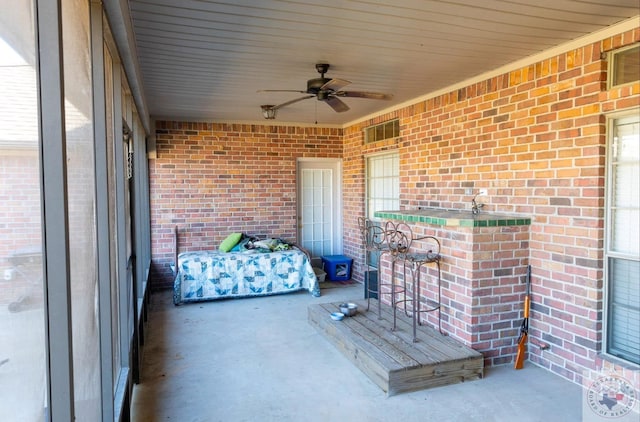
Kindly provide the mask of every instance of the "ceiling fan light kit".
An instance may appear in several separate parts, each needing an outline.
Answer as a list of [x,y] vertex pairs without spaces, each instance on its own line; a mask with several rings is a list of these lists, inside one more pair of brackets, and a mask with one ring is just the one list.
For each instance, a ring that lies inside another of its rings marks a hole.
[[374,92],[350,91],[344,91],[341,89],[352,83],[346,80],[335,78],[326,78],[325,74],[328,70],[330,65],[326,63],[319,63],[315,65],[316,69],[320,74],[320,78],[314,78],[307,81],[307,87],[306,91],[291,90],[261,90],[257,92],[299,92],[307,95],[286,102],[278,105],[261,105],[263,117],[266,119],[275,119],[276,109],[310,98],[316,97],[318,101],[326,102],[335,112],[345,112],[349,110],[349,106],[337,97],[346,97],[385,100],[391,99],[393,95]]
[[262,113],[264,118],[270,120],[275,119],[276,113],[276,109],[274,105],[261,105]]

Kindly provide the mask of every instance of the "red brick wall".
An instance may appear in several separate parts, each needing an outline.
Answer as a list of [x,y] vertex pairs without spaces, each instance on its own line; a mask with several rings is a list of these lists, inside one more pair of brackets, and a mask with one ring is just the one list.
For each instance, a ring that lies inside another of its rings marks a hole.
[[[343,157],[344,254],[354,257],[354,279],[362,280],[362,251],[356,217],[364,215],[364,155],[391,150],[400,152],[401,208],[424,206],[469,209],[471,197],[465,194],[466,188],[488,190],[484,212],[515,213],[532,217],[526,259],[519,256],[522,272],[504,276],[512,282],[525,273],[525,261],[532,265],[532,306],[529,350],[531,361],[580,384],[584,370],[611,365],[597,357],[602,350],[604,207],[606,113],[640,108],[640,83],[606,90],[607,62],[600,57],[603,52],[640,41],[640,28],[556,56],[340,130],[313,128],[162,122],[158,125],[158,157],[151,165],[152,219],[154,268],[161,274],[158,283],[169,283],[167,265],[171,255],[170,229],[177,223],[186,234],[180,246],[195,248],[215,247],[228,231],[265,232],[264,221],[269,221],[268,232],[288,238],[295,236],[295,158],[304,156]],[[400,138],[364,145],[362,128],[393,118],[400,118]],[[512,337],[504,342],[487,334],[476,340],[487,340],[482,347],[494,363],[504,362],[488,350],[508,349],[500,352],[510,354],[518,327],[501,325],[499,336]],[[458,268],[445,256],[442,275],[447,294],[443,312],[454,313]],[[523,301],[524,285],[502,294],[513,296],[504,313],[515,313]],[[552,346],[547,351],[536,346],[541,342]]]
[[342,156],[342,130],[329,128],[205,123],[173,122],[162,121],[156,123],[156,159],[150,162],[150,177],[152,240],[152,288],[168,287],[172,282],[170,264],[173,260],[173,227],[179,226],[179,250],[216,249],[227,235],[234,232],[296,240],[296,160],[301,157],[315,157],[334,158]]
[[[465,188],[487,189],[488,194],[483,212],[515,213],[531,216],[528,262],[533,266],[530,360],[580,384],[583,371],[603,364],[598,355],[602,350],[604,207],[606,113],[640,107],[640,83],[606,90],[607,62],[600,57],[602,53],[640,40],[640,29],[636,29],[427,100],[345,129],[344,143],[345,203],[345,252],[357,258],[353,270],[361,280],[362,255],[356,217],[364,215],[364,154],[396,149],[400,155],[401,208],[414,209],[420,206],[469,209],[471,197],[465,194]],[[392,118],[400,118],[400,138],[364,146],[362,128]],[[457,267],[445,258],[442,277],[446,286],[455,285]],[[517,336],[517,327],[508,327],[501,335]],[[516,302],[522,303],[524,290],[522,284]],[[550,350],[542,351],[536,344],[551,344]],[[457,313],[456,309],[445,305],[443,312]],[[487,344],[495,350],[500,344]]]
[[10,262],[11,255],[25,249],[41,246],[40,181],[39,159],[34,141],[32,148],[18,149],[2,148],[0,152],[0,305],[13,302],[24,294],[36,291],[32,283],[40,279],[35,273],[38,267],[29,268],[29,279],[24,278],[17,272],[13,272],[11,280],[4,281],[5,270],[12,270],[17,262]]
[[17,249],[33,246],[39,246],[41,241],[40,188],[40,172],[37,151],[31,150],[22,151],[18,150],[3,149],[0,153],[0,170],[2,168],[0,188],[0,240],[0,258],[7,257]]

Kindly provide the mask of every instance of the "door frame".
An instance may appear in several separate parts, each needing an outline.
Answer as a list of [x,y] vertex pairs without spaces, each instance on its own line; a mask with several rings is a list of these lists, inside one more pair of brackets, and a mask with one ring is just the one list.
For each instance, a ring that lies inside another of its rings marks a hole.
[[343,169],[342,162],[343,160],[339,158],[326,158],[298,157],[296,164],[296,192],[297,196],[296,205],[296,233],[297,241],[301,243],[301,227],[299,223],[302,214],[301,211],[302,198],[301,187],[301,170],[308,165],[308,168],[321,169],[331,169],[335,175],[332,188],[333,194],[333,203],[336,205],[333,211],[332,246],[332,254],[342,254],[343,250],[343,207],[342,184],[342,173]]

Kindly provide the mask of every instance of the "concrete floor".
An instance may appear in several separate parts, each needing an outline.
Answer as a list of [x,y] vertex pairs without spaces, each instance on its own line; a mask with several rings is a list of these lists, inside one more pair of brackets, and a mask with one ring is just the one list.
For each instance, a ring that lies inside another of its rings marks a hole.
[[389,397],[343,356],[306,321],[308,304],[358,299],[362,297],[362,285],[351,287],[323,289],[321,297],[315,298],[306,292],[267,297],[218,301],[173,306],[170,291],[154,293],[151,298],[143,359],[141,383],[134,388],[132,407],[133,421],[350,421],[484,421],[584,421],[582,388],[528,362],[523,370],[515,371],[509,366],[486,369],[484,379]]

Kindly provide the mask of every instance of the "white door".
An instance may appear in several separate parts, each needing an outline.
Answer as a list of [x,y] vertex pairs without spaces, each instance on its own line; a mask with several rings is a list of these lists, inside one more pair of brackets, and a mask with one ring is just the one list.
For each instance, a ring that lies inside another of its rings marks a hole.
[[341,162],[337,160],[320,160],[300,159],[298,163],[298,238],[301,245],[311,253],[312,257],[319,257],[325,255],[341,254],[343,245],[342,240],[342,204],[340,191],[341,175]]

